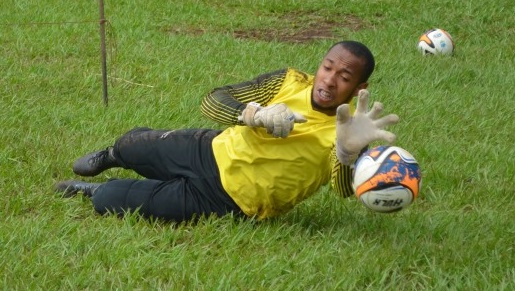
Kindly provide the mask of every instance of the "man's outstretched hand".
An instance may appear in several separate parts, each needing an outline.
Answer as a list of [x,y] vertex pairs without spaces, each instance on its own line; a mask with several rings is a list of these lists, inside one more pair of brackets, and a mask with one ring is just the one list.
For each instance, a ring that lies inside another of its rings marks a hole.
[[271,134],[276,137],[286,138],[293,129],[295,123],[301,123],[306,122],[306,119],[300,114],[293,112],[283,103],[275,104],[266,107],[262,107],[255,103],[249,103],[243,111],[241,116],[238,118],[245,124],[252,127],[262,127],[266,128],[268,134]]
[[358,99],[355,113],[351,116],[349,105],[344,103],[337,108],[336,134],[337,138],[336,143],[337,157],[342,164],[351,165],[356,159],[360,151],[366,146],[375,141],[382,140],[392,144],[396,138],[395,134],[382,129],[387,126],[392,125],[398,122],[399,118],[396,114],[392,114],[379,118],[383,110],[383,104],[379,102],[375,102],[371,110],[367,112],[369,100],[369,92],[365,89],[361,89],[358,94]]

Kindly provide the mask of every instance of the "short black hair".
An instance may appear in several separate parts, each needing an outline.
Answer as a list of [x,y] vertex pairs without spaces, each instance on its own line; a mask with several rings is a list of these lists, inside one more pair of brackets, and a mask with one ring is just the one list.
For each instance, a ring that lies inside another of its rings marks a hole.
[[361,82],[367,82],[369,78],[373,72],[375,68],[375,61],[374,57],[372,53],[367,46],[360,42],[356,41],[349,40],[345,40],[334,44],[329,50],[329,51],[336,46],[341,46],[347,50],[354,55],[365,60],[364,70]]

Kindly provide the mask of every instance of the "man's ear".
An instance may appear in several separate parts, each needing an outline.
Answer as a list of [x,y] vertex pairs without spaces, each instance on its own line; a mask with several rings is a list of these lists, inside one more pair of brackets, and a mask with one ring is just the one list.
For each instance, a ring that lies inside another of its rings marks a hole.
[[362,89],[367,89],[368,85],[368,84],[369,83],[366,82],[362,83],[358,85],[353,93],[353,96],[358,96],[358,92]]

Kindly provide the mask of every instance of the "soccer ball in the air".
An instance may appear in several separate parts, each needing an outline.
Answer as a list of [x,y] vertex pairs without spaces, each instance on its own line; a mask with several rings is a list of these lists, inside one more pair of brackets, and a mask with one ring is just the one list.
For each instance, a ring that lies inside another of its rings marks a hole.
[[425,32],[419,37],[417,46],[419,51],[424,55],[452,55],[455,47],[454,42],[450,34],[446,31],[442,29],[435,28]]
[[388,213],[401,210],[411,205],[418,195],[421,184],[421,173],[419,165],[411,153],[401,148],[394,146],[378,146],[369,150],[359,157],[355,164],[353,179],[353,188],[358,199],[368,208],[377,212]]

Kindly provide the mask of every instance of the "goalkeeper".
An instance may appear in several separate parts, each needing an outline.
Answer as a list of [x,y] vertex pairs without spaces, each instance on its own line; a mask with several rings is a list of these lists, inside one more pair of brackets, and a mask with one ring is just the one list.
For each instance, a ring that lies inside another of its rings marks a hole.
[[[230,126],[225,130],[199,129],[155,130],[147,128],[135,128],[117,139],[112,147],[85,155],[74,163],[73,171],[80,176],[95,176],[110,168],[119,167],[133,170],[146,179],[114,179],[100,184],[73,180],[59,182],[55,188],[66,196],[72,196],[80,192],[90,197],[96,211],[101,214],[136,212],[147,218],[155,218],[178,222],[195,219],[202,216],[231,214],[263,219],[286,213],[297,204],[317,192],[320,187],[331,181],[334,190],[344,197],[352,196],[351,177],[352,165],[364,147],[377,140],[394,141],[396,135],[383,129],[399,120],[394,114],[379,118],[383,106],[377,101],[368,112],[368,79],[375,67],[374,56],[364,44],[354,41],[343,41],[335,44],[328,50],[314,76],[289,68],[261,75],[250,81],[215,89],[202,100],[201,112],[211,119]],[[350,109],[353,96],[358,96],[356,110]]]

